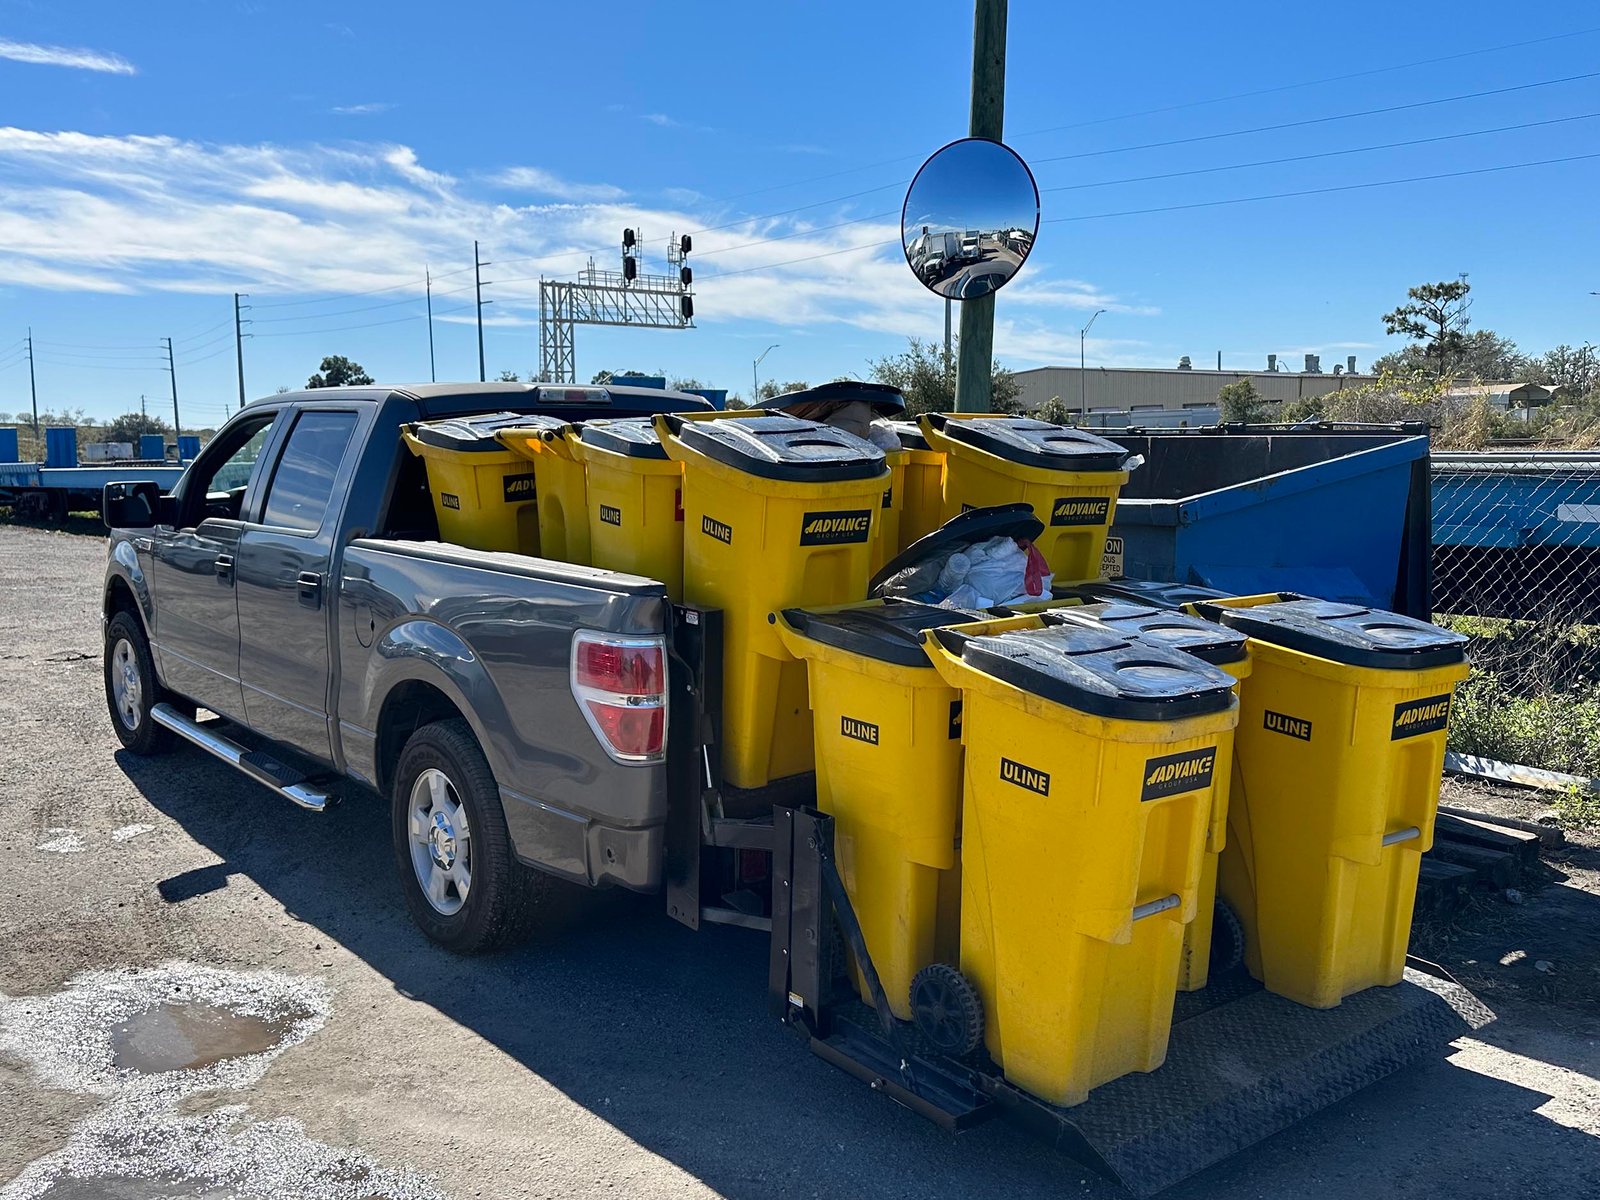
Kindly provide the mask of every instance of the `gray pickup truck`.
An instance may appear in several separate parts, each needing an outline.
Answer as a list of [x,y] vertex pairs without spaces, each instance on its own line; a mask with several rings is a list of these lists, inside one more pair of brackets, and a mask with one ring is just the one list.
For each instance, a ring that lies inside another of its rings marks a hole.
[[[472,550],[440,541],[423,463],[402,446],[401,428],[411,422],[509,410],[577,420],[707,408],[700,397],[670,391],[492,383],[306,391],[255,401],[226,422],[168,495],[149,483],[111,484],[103,501],[110,538],[104,593],[106,695],[117,737],[134,754],[158,754],[180,738],[195,743],[308,809],[322,809],[343,777],[390,798],[394,850],[409,909],[430,938],[460,952],[483,950],[513,937],[527,924],[552,878],[654,892],[664,884],[668,723],[606,721],[606,710],[667,705],[674,612],[661,582],[521,555]],[[618,746],[607,730],[656,731]]]

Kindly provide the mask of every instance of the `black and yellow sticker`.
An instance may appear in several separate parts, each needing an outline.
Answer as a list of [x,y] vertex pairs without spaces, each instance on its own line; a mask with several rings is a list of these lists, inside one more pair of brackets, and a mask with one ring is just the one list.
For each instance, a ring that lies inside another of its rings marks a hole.
[[536,494],[535,475],[531,473],[503,476],[503,498],[506,503],[533,500]]
[[841,734],[845,737],[870,744],[875,746],[879,744],[880,729],[878,725],[867,721],[841,715]]
[[1052,502],[1050,526],[1100,525],[1107,523],[1111,501],[1106,497],[1058,497]]
[[461,502],[459,496],[449,493],[440,493],[441,504],[446,508],[457,510],[461,509]]
[[1397,704],[1394,713],[1391,735],[1391,740],[1397,740],[1445,730],[1448,725],[1451,702],[1450,694],[1446,694]]
[[599,519],[603,523],[619,527],[623,524],[620,507],[602,504],[599,507]]
[[1050,775],[1044,771],[1024,765],[1008,758],[1002,757],[1000,761],[1000,780],[1047,797],[1050,789]]
[[870,530],[871,510],[848,510],[850,511],[808,512],[803,515],[799,544],[803,546],[830,545],[864,542],[868,540]]
[[1312,740],[1312,724],[1309,720],[1277,712],[1269,709],[1264,711],[1264,726],[1265,730],[1308,742]]
[[1147,759],[1140,801],[1149,801],[1211,787],[1217,751],[1217,747],[1206,747],[1201,749]]
[[702,532],[718,541],[731,545],[732,532],[731,526],[715,519],[705,514],[702,519]]

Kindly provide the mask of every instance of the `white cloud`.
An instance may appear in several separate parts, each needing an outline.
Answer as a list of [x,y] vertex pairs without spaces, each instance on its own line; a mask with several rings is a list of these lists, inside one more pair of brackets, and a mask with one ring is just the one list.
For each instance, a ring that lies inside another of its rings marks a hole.
[[519,166],[508,168],[489,177],[489,182],[497,186],[573,202],[612,201],[624,197],[625,191],[615,185],[600,183],[583,183],[564,180],[550,172],[535,167]]
[[654,112],[641,114],[641,119],[661,127],[677,127],[680,123],[663,113]]
[[369,102],[345,106],[335,106],[330,109],[331,113],[339,115],[377,115],[391,110],[396,106],[389,102]]
[[116,54],[83,48],[66,47],[20,42],[0,38],[0,57],[22,63],[57,66],[105,73],[131,75],[136,74],[136,67]]

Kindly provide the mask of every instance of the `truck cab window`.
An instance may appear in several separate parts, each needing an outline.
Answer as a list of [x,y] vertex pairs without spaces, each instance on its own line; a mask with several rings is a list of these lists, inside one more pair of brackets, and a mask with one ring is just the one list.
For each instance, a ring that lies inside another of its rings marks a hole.
[[353,412],[306,412],[297,419],[280,458],[268,489],[262,525],[312,533],[319,529],[333,493],[335,477],[353,433],[357,417]]
[[185,499],[180,526],[192,527],[209,518],[238,519],[250,477],[270,434],[277,413],[267,413],[254,420],[241,423],[213,441],[193,467],[190,480],[185,486]]

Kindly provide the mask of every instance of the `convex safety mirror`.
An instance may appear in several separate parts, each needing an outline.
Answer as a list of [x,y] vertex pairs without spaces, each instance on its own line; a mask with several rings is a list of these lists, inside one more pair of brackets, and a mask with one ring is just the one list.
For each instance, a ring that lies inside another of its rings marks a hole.
[[909,267],[924,285],[944,299],[968,300],[994,293],[1017,273],[1033,248],[1039,224],[1039,193],[1029,168],[1013,150],[998,141],[969,137],[944,146],[922,165],[910,186],[902,212],[902,243]]

